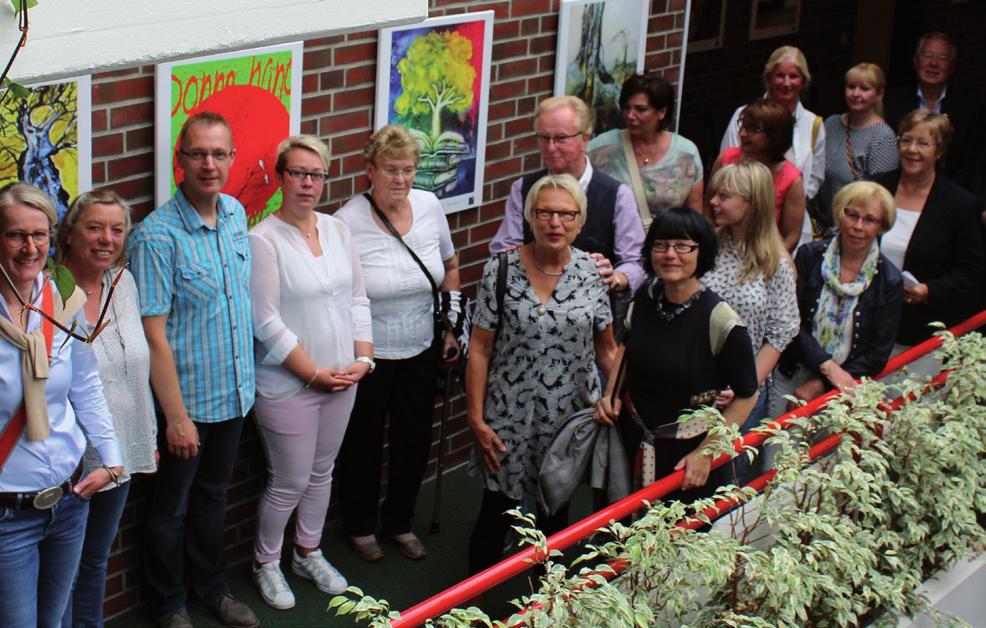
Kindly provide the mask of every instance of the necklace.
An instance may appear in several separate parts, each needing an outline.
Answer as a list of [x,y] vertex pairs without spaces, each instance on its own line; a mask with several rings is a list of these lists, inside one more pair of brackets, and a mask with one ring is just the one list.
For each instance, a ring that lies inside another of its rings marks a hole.
[[532,250],[531,255],[531,259],[532,263],[538,271],[547,276],[552,277],[557,277],[561,276],[564,272],[565,268],[563,267],[561,271],[555,272],[549,272],[544,270],[537,262],[534,254]]
[[664,321],[669,322],[681,314],[691,306],[701,295],[707,288],[703,285],[690,297],[685,302],[678,304],[669,312],[665,311],[664,304],[666,297],[662,289],[661,297],[655,300],[657,313]]

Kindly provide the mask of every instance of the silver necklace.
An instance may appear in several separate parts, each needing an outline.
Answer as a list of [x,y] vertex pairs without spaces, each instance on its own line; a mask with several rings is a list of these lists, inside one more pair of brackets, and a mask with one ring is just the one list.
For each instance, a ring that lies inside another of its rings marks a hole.
[[557,277],[561,276],[564,272],[564,266],[561,271],[555,272],[550,272],[546,271],[537,263],[535,255],[532,250],[531,256],[531,260],[536,269],[543,274],[550,277]]
[[669,322],[681,314],[691,306],[701,295],[706,289],[704,285],[684,302],[676,305],[673,310],[669,312],[665,311],[663,303],[666,298],[666,296],[663,290],[660,296],[656,300],[656,309],[657,313],[664,321]]

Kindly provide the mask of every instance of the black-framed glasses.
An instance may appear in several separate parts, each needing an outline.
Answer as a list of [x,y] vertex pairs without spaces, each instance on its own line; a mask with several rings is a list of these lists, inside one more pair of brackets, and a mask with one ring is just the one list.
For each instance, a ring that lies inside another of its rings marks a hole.
[[234,151],[229,151],[219,150],[211,151],[193,150],[189,151],[183,150],[179,150],[179,153],[192,161],[197,162],[204,161],[207,156],[210,156],[215,162],[219,163],[224,162],[232,157]]
[[534,217],[541,222],[550,222],[556,215],[562,223],[571,223],[580,215],[579,212],[571,210],[554,210],[535,208],[533,211]]
[[700,244],[692,242],[668,241],[657,240],[652,245],[651,250],[656,253],[666,253],[670,250],[674,250],[678,255],[684,255],[693,252],[699,248]]
[[49,244],[51,237],[51,230],[43,231],[38,230],[34,232],[14,231],[6,231],[2,234],[8,244],[15,247],[21,247],[25,245],[30,237],[34,245],[39,247]]
[[762,126],[750,123],[746,123],[742,120],[737,120],[737,126],[740,131],[744,131],[751,135],[755,135],[764,132],[764,130]]
[[312,171],[308,171],[301,169],[290,168],[285,170],[286,174],[296,181],[303,182],[306,177],[310,177],[313,183],[320,183],[325,181],[329,173],[320,170]]
[[560,145],[563,145],[568,143],[575,138],[584,134],[581,132],[578,132],[568,135],[561,134],[557,135],[550,135],[538,133],[535,134],[538,141],[545,144],[549,144],[553,142]]

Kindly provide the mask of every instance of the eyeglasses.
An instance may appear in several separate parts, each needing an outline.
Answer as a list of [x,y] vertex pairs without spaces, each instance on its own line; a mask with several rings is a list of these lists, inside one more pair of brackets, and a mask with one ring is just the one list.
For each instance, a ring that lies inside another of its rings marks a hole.
[[922,51],[919,55],[921,59],[927,61],[936,60],[940,62],[948,62],[952,60],[952,55],[947,53],[937,53],[926,52]]
[[852,225],[861,220],[864,226],[869,227],[873,227],[881,224],[881,220],[869,215],[864,215],[852,210],[844,210],[844,215],[847,226]]
[[538,141],[544,144],[549,144],[553,142],[559,145],[565,145],[575,138],[584,135],[580,132],[569,135],[549,135],[537,133],[535,135]]
[[29,233],[21,231],[8,231],[3,233],[4,238],[9,245],[16,247],[23,247],[27,242],[29,237],[37,247],[47,245],[50,241],[51,235],[51,231],[37,231]]
[[570,210],[553,210],[537,208],[533,210],[534,217],[541,222],[550,222],[556,215],[562,223],[571,223],[579,216],[579,212]]
[[293,179],[299,182],[303,182],[306,177],[310,177],[313,183],[320,183],[326,180],[328,173],[324,171],[308,171],[301,169],[286,169],[285,172]]
[[900,146],[905,148],[910,146],[915,145],[922,150],[927,150],[935,147],[934,143],[928,141],[923,138],[915,138],[908,136],[902,136],[897,139]]
[[747,123],[741,120],[737,120],[737,125],[739,130],[747,133],[751,135],[755,135],[764,132],[763,127]]
[[416,173],[416,167],[410,167],[402,169],[399,169],[395,167],[385,167],[380,170],[388,177],[393,179],[398,177],[409,178],[414,178]]
[[666,253],[672,249],[679,255],[684,255],[692,252],[696,250],[700,247],[700,244],[692,242],[674,242],[658,240],[652,244],[651,250],[656,253]]
[[194,162],[204,161],[207,156],[210,156],[215,162],[220,163],[224,162],[232,157],[233,151],[229,152],[221,150],[212,151],[192,150],[191,151],[179,150],[179,153]]

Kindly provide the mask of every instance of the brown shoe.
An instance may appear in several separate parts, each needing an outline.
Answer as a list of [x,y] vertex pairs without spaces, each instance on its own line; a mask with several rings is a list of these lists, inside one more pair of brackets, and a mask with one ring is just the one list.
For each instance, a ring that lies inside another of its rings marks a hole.
[[419,560],[425,558],[428,554],[425,547],[418,537],[412,532],[396,535],[392,537],[402,554],[406,557],[413,560]]
[[259,628],[260,621],[251,609],[244,603],[234,598],[231,594],[228,593],[213,600],[206,601],[206,605],[213,614],[217,618],[225,625],[231,628]]
[[187,610],[181,609],[182,610],[162,613],[154,617],[154,623],[157,628],[193,628]]
[[370,535],[366,536],[348,536],[349,542],[356,555],[362,559],[369,562],[375,562],[383,559],[383,553],[375,535]]

